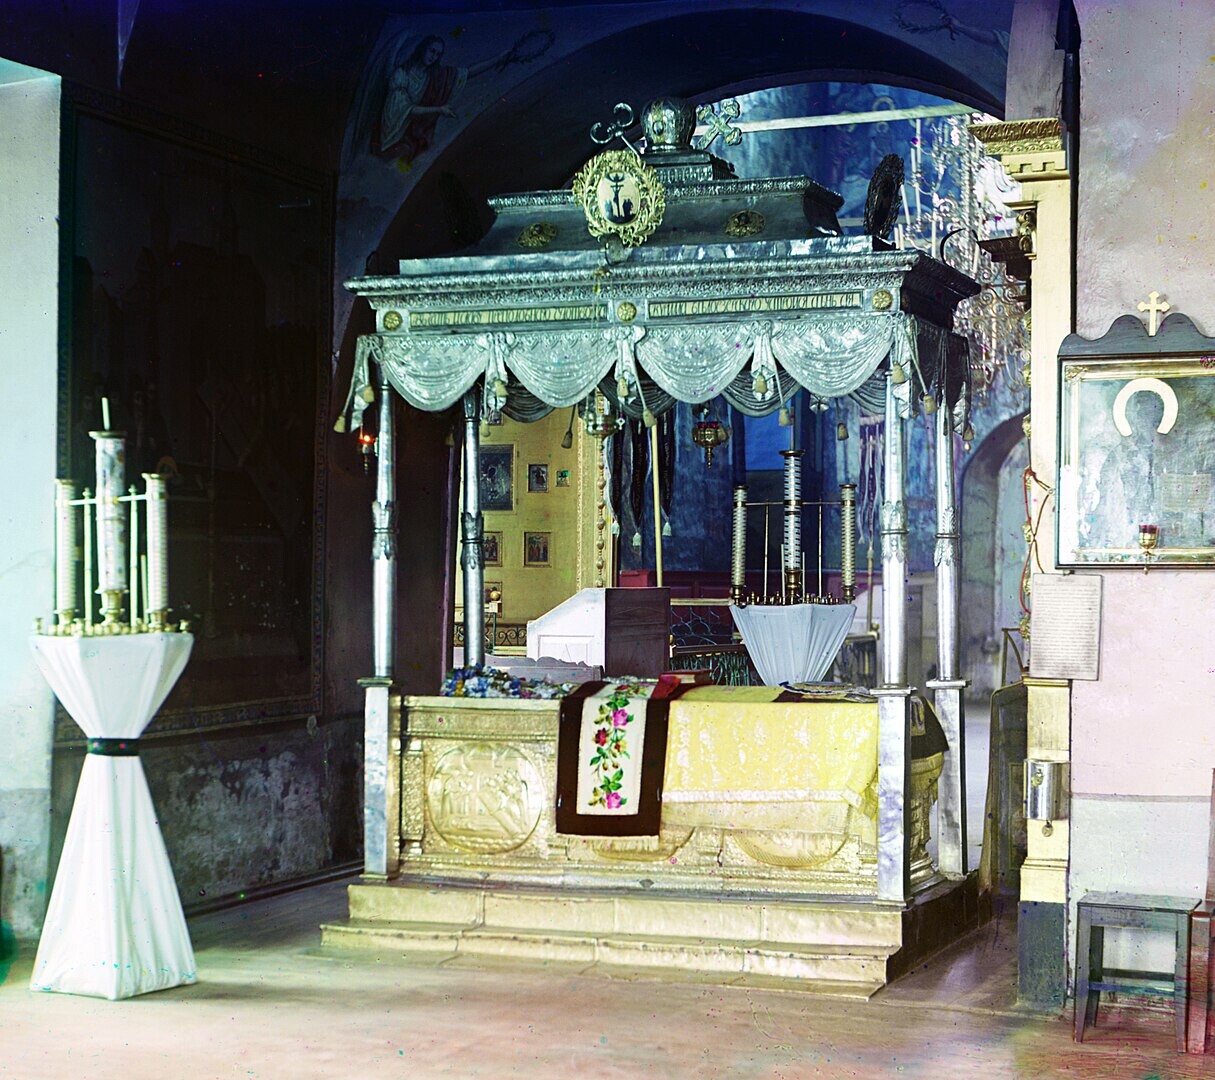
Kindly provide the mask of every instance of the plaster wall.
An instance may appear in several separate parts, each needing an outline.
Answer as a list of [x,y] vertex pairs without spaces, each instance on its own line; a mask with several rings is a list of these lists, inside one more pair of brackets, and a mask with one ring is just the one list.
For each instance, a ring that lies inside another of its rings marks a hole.
[[[1024,515],[1020,478],[1026,456],[1020,416],[1014,415],[988,431],[964,464],[960,485],[962,560],[961,601],[962,610],[961,647],[964,677],[971,679],[970,695],[985,702],[1001,683],[1002,627],[1019,625],[1018,587],[1025,551],[1021,525]],[[1016,679],[1016,658],[1010,659],[1009,679]],[[1017,606],[1017,617],[1008,622],[1007,606]],[[1007,583],[1010,575],[1016,577],[1010,597]],[[985,407],[980,414],[989,420],[991,411]]]
[[1176,310],[1185,311],[1206,334],[1215,333],[1215,295],[1210,286],[1211,251],[1215,246],[1215,129],[1210,108],[1215,96],[1215,28],[1210,4],[1172,0],[1136,0],[1127,4],[1076,0],[1083,40],[1081,51],[1081,152],[1077,246],[1077,331],[1088,338],[1102,335],[1116,316],[1134,311],[1150,290],[1158,290]]
[[14,404],[0,428],[0,456],[8,475],[0,515],[0,748],[0,917],[19,938],[36,935],[44,915],[49,843],[53,696],[34,663],[26,640],[36,616],[48,617],[52,608],[53,484],[56,456],[58,341],[60,80],[57,76],[0,62],[0,186],[6,206],[0,219],[0,396]]
[[[727,574],[730,564],[732,485],[732,448],[730,443],[714,452],[713,465],[706,467],[704,452],[690,441],[694,418],[689,405],[680,402],[675,409],[675,467],[670,519],[663,517],[663,524],[670,527],[663,540],[664,572],[680,571]],[[634,518],[631,503],[632,467],[632,444],[627,430],[620,434],[625,443],[621,484],[620,565],[622,570],[655,569],[655,553],[652,476],[648,468],[642,484],[642,519]],[[716,410],[709,414],[729,424],[722,399],[713,403]],[[754,566],[762,562],[762,542],[755,546],[756,558],[747,560]],[[773,534],[780,530],[776,515],[772,519]],[[810,467],[808,462],[803,465],[804,484]],[[633,546],[634,536],[640,537],[640,547]],[[754,518],[763,520],[757,511]]]
[[[300,718],[265,728],[233,728],[149,740],[140,754],[183,904],[187,910],[263,887],[285,883],[357,861],[361,856],[362,717],[358,715],[319,721],[316,717]],[[60,848],[84,757],[80,748],[58,750],[55,756],[55,791],[56,849]]]
[[[1082,127],[1077,246],[1077,330],[1086,337],[1097,337],[1154,289],[1207,333],[1215,332],[1215,295],[1210,288],[1211,252],[1215,239],[1215,133],[1209,104],[1215,96],[1215,32],[1209,5],[1170,0],[1117,4],[1075,0],[1082,31]],[[1197,572],[1105,573],[1100,678],[1072,685],[1073,822],[1070,902],[1090,888],[1144,889],[1200,896],[1205,879],[1211,769],[1215,767],[1215,720],[1209,707],[1215,688],[1215,633],[1209,617],[1215,603],[1215,573]]]
[[[500,584],[503,600],[498,623],[519,624],[538,617],[577,592],[578,538],[578,508],[582,485],[579,473],[579,444],[586,436],[575,422],[575,446],[564,450],[560,443],[570,421],[570,410],[555,410],[534,423],[520,423],[504,418],[501,426],[482,427],[482,447],[513,446],[512,510],[484,511],[484,531],[500,534],[499,564],[484,566],[485,585]],[[529,531],[549,534],[549,566],[525,565],[524,536]],[[463,617],[462,579],[459,567],[460,545],[457,541],[452,575],[457,620]],[[529,469],[533,465],[547,466],[547,490],[529,490]],[[565,472],[566,485],[558,487],[559,472]]]

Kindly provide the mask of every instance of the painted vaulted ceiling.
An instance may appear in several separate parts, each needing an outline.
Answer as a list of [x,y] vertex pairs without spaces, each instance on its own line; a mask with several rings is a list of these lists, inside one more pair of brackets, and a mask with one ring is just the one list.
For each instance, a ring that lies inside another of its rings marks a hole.
[[[497,193],[562,186],[596,149],[587,130],[623,100],[639,109],[651,97],[674,94],[705,102],[738,92],[816,81],[880,83],[920,90],[1001,116],[1013,0],[664,0],[647,3],[537,3],[526,0],[457,0],[449,3],[370,0],[11,0],[0,9],[0,58],[60,74],[74,99],[103,94],[109,106],[139,106],[335,178],[335,346],[349,338],[350,297],[339,285],[348,276],[392,270],[399,257],[430,254],[473,241],[487,223],[486,197]],[[385,138],[387,100],[410,114]]]
[[451,64],[474,64],[481,57],[458,47],[487,34],[507,45],[529,29],[550,27],[556,36],[546,53],[513,73],[508,92],[483,105],[467,131],[475,154],[513,152],[528,164],[518,179],[524,184],[543,179],[569,147],[585,150],[588,124],[618,100],[640,101],[663,92],[706,98],[716,93],[828,77],[909,85],[1000,113],[1012,0],[739,0],[567,3],[520,0],[340,0],[9,0],[0,9],[0,57],[59,74],[71,82],[158,109],[218,133],[322,170],[338,170],[343,138],[369,64],[392,38],[436,34],[445,38]]

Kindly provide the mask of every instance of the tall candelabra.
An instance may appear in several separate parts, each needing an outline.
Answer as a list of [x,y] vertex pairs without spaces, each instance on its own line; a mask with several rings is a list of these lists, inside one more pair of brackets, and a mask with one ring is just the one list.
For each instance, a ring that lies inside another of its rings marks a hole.
[[[747,486],[739,485],[734,488],[732,526],[730,599],[732,604],[836,604],[842,599],[845,604],[852,603],[856,595],[856,484],[842,484],[840,501],[800,500],[800,451],[782,451],[786,456],[785,497],[781,502],[749,501]],[[826,507],[839,506],[841,511],[841,586],[839,595],[829,594],[825,587],[823,522]],[[748,509],[764,510],[764,561],[762,575],[763,588],[758,592],[747,592],[746,587],[746,534]],[[769,509],[778,507],[783,514],[785,529],[781,552],[782,592],[768,595],[767,588],[769,578],[767,559]],[[801,546],[801,514],[805,507],[816,507],[818,519],[818,545],[817,593],[808,596],[804,553]]]
[[[55,604],[53,625],[42,632],[53,636],[132,633],[172,629],[168,622],[167,477],[156,473],[144,473],[145,490],[141,495],[134,486],[126,487],[124,433],[107,429],[90,433],[95,443],[95,488],[81,491],[74,480],[55,480]],[[141,505],[146,526],[146,545],[140,545]],[[128,597],[124,620],[124,597]]]
[[783,559],[784,591],[787,596],[798,596],[802,594],[801,513],[801,460],[803,451],[796,449],[780,451],[784,461],[784,534]]
[[[987,154],[967,129],[976,120],[991,119],[975,115],[917,119],[910,147],[903,213],[895,230],[898,247],[915,246],[944,258],[979,281],[981,292],[957,306],[954,329],[971,340],[973,392],[981,399],[993,391],[996,381],[1003,380],[1013,395],[1026,390],[1029,335],[1026,319],[1025,253],[1032,250],[1032,236],[1023,235],[1024,215],[1009,206],[1020,200],[1020,185],[1010,180],[997,160]],[[998,255],[1001,237],[1011,240],[1020,254],[1012,259]]]
[[742,484],[734,487],[731,572],[731,601],[736,604],[742,603],[746,593],[745,573],[746,569],[746,533],[747,487]]
[[841,486],[841,592],[845,603],[851,603],[855,598],[856,498],[857,484],[847,483]]

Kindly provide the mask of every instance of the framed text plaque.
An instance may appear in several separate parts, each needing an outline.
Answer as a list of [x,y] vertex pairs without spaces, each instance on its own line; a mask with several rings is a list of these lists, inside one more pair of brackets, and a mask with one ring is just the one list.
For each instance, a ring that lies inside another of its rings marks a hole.
[[1032,593],[1030,675],[1037,678],[1096,680],[1099,675],[1102,581],[1100,574],[1033,574]]
[[1090,341],[1071,334],[1060,348],[1060,383],[1057,560],[1062,568],[1093,565],[1166,566],[1215,566],[1215,339],[1201,335],[1186,316],[1173,313],[1152,336],[1133,315],[1117,319],[1103,338]]

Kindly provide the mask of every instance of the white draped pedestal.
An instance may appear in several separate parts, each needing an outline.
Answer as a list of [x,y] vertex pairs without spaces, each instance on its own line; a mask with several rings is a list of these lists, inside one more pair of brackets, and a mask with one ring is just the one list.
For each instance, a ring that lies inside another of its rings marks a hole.
[[37,663],[57,696],[90,739],[31,979],[31,989],[120,999],[196,981],[194,957],[177,889],[140,759],[136,741],[181,674],[191,651],[193,637],[184,633],[147,633],[107,637],[34,637],[31,644]]
[[767,605],[731,606],[730,610],[748,652],[765,685],[774,686],[789,682],[818,682],[827,674],[847,635],[855,614],[855,605],[796,604],[771,606]]

